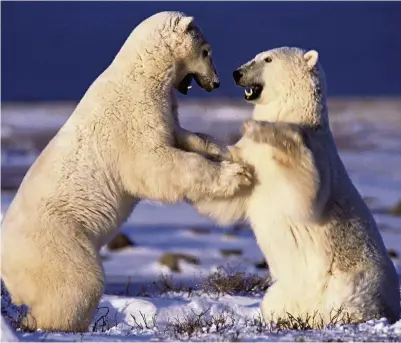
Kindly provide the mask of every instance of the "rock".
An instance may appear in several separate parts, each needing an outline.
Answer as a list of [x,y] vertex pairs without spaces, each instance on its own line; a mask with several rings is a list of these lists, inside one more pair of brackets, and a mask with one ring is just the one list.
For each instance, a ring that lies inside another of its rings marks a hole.
[[122,233],[118,233],[107,245],[108,249],[111,251],[115,251],[123,249],[127,247],[132,247],[136,245],[136,244],[129,239],[126,235]]
[[189,229],[192,233],[199,235],[203,235],[208,234],[211,232],[210,229],[198,227],[194,227]]
[[186,254],[175,254],[179,259],[183,260],[188,263],[191,264],[195,265],[199,265],[200,263],[199,259],[193,256]]
[[233,224],[232,231],[238,234],[240,232],[247,231],[251,230],[251,229],[250,225],[246,222],[241,222],[234,225]]
[[230,240],[235,239],[239,238],[238,237],[238,235],[234,233],[230,232],[226,232],[228,233],[224,233],[223,236],[225,238]]
[[179,259],[176,255],[169,253],[165,253],[159,260],[159,262],[160,264],[168,267],[171,271],[176,272],[180,272],[181,270],[179,266]]
[[221,249],[220,252],[223,256],[227,257],[232,256],[241,256],[243,252],[242,251],[241,249]]
[[401,201],[399,201],[394,207],[389,210],[389,214],[391,214],[395,216],[401,216]]
[[264,260],[262,260],[262,261],[255,264],[255,267],[259,269],[267,269],[269,268],[267,262]]
[[224,234],[223,233],[223,237],[230,239],[237,238],[244,232],[251,230],[250,225],[245,222],[241,223],[238,223],[230,227],[230,229],[226,230]]
[[182,260],[190,264],[198,265],[201,262],[195,257],[190,255],[177,253],[165,253],[159,260],[160,264],[168,267],[171,271],[176,272],[181,272],[181,269],[179,265],[179,261]]

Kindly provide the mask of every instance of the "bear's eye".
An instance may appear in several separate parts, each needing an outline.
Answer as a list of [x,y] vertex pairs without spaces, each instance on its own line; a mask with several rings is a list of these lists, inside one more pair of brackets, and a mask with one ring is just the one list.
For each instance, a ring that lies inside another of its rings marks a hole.
[[205,49],[205,50],[202,51],[202,56],[205,58],[209,56],[209,51]]
[[272,62],[272,58],[271,57],[267,57],[266,59],[265,57],[265,62],[268,63]]

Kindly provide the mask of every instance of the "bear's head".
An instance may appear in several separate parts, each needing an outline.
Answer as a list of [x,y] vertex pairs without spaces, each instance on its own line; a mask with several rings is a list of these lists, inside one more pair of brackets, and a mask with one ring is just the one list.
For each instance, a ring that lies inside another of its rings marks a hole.
[[210,45],[197,25],[193,17],[188,16],[181,12],[166,11],[155,14],[144,20],[141,24],[136,27],[131,36],[132,48],[140,54],[147,54],[147,56],[141,56],[142,61],[150,58],[158,64],[153,66],[154,72],[159,72],[158,69],[165,70],[172,66],[174,71],[173,80],[175,88],[183,94],[187,94],[193,79],[200,87],[209,92],[216,88],[218,88],[220,84],[218,75],[216,71],[212,57],[212,50]]
[[286,102],[291,102],[296,101],[295,97],[307,98],[319,96],[318,102],[325,96],[325,80],[324,73],[318,61],[318,52],[314,50],[306,51],[300,48],[288,47],[282,47],[260,53],[253,59],[242,66],[233,72],[233,76],[236,84],[245,88],[245,99],[249,102],[256,104],[265,105],[270,103],[279,99]]
[[178,27],[180,34],[180,44],[177,44],[174,49],[174,53],[179,63],[177,78],[177,83],[176,87],[182,94],[187,94],[189,87],[193,78],[200,87],[209,92],[219,87],[220,83],[218,75],[215,68],[214,62],[212,58],[212,50],[210,45],[199,28],[196,24],[193,17],[183,16],[178,20]]

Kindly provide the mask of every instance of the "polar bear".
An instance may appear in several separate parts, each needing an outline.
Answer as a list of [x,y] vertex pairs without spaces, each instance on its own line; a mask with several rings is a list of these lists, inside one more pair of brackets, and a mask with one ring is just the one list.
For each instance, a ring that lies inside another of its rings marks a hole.
[[214,163],[200,155],[224,156],[225,152],[204,137],[193,134],[179,127],[176,100],[173,93],[174,87],[186,95],[192,79],[208,92],[217,87],[219,82],[211,56],[211,48],[192,18],[180,12],[161,12],[145,20],[134,29],[110,65],[89,88],[71,116],[30,168],[6,214],[2,224],[2,277],[15,303],[28,305],[30,312],[24,323],[28,328],[61,331],[86,331],[103,292],[104,274],[98,251],[115,233],[142,198],[172,203],[186,199],[195,200],[210,197],[224,197],[231,196],[250,184],[252,177],[244,166],[232,162]]
[[255,105],[252,119],[243,124],[243,136],[236,145],[229,148],[236,160],[240,159],[254,168],[257,180],[254,188],[245,190],[229,199],[218,199],[193,203],[197,210],[225,225],[241,219],[249,219],[258,243],[268,263],[274,283],[268,290],[261,304],[262,313],[265,320],[273,323],[291,316],[309,321],[315,327],[333,322],[360,322],[385,316],[392,323],[400,317],[400,292],[398,276],[385,248],[373,217],[349,177],[339,155],[330,129],[326,101],[326,87],[324,70],[318,61],[318,52],[289,47],[283,47],[261,53],[233,73],[236,84],[245,88],[245,99]]

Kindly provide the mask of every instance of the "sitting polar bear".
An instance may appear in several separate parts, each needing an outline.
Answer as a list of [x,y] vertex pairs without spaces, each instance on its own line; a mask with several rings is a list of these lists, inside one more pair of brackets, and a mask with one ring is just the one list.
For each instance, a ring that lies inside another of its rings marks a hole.
[[173,87],[185,94],[193,77],[200,86],[209,91],[219,84],[211,56],[211,48],[192,18],[177,12],[161,12],[147,19],[135,28],[111,64],[90,87],[71,116],[28,171],[2,223],[2,276],[15,304],[27,304],[31,311],[24,323],[28,328],[67,331],[86,331],[103,292],[104,276],[98,251],[115,233],[140,200],[144,198],[172,203],[185,199],[194,200],[210,197],[228,197],[251,183],[251,176],[241,164],[227,162],[217,165],[197,153],[223,158],[225,153],[212,143],[178,126],[176,99],[173,94]]
[[253,119],[243,124],[244,135],[236,145],[230,148],[233,155],[254,167],[257,179],[255,187],[231,198],[197,202],[193,204],[200,212],[224,224],[247,218],[251,223],[258,243],[269,265],[273,283],[262,301],[261,309],[266,322],[275,322],[290,315],[305,319],[312,318],[315,326],[328,323],[332,320],[339,322],[358,322],[383,317],[394,323],[400,316],[400,296],[399,281],[394,267],[388,256],[372,215],[352,183],[340,158],[330,129],[326,101],[326,88],[324,71],[318,61],[318,53],[314,51],[307,52],[297,48],[284,47],[261,53],[233,73],[237,84],[245,88],[245,100],[255,104]]

